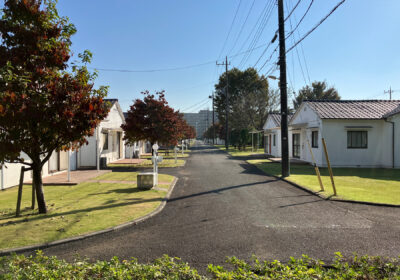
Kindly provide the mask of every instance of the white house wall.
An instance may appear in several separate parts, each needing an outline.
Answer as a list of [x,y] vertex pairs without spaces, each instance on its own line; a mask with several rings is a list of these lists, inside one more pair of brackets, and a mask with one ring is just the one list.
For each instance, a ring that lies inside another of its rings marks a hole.
[[298,133],[300,134],[300,159],[312,163],[312,158],[310,150],[307,141],[311,142],[312,141],[311,137],[312,131],[318,131],[318,148],[312,148],[313,155],[318,165],[322,165],[322,155],[323,151],[321,139],[322,131],[322,122],[318,115],[304,102],[297,111],[290,122],[289,129],[289,156],[293,158],[293,134]]
[[[122,140],[123,136],[124,136],[122,131],[121,126],[124,122],[123,116],[119,109],[119,108],[116,102],[111,108],[107,116],[100,124],[96,129],[99,130],[99,139],[97,139],[97,131],[95,133],[93,136],[87,138],[89,144],[81,147],[78,153],[78,167],[97,167],[97,143],[99,143],[100,151],[100,157],[106,157],[108,162],[112,162],[125,157],[125,146]],[[105,140],[102,132],[108,132],[108,149],[103,150]],[[118,147],[117,135],[118,131],[121,134],[119,145]],[[120,150],[117,150],[119,146]]]
[[[117,131],[110,131],[109,135],[108,150],[102,150],[103,144],[103,138],[100,132],[100,140],[101,156],[103,157],[107,157],[107,162],[111,162],[119,159],[124,157],[125,153],[125,146],[122,140],[123,136],[124,136],[120,126],[125,122],[117,106],[117,103],[115,103],[110,110],[110,111],[105,120],[100,123],[100,131],[104,129],[115,130],[120,130],[121,135],[120,144],[120,151],[118,151],[117,135]],[[119,155],[120,152],[120,157]]]
[[[4,189],[12,187],[18,185],[20,176],[21,168],[24,164],[16,163],[6,163],[2,169],[0,169],[0,179],[2,175],[2,179],[0,181],[0,189]],[[72,152],[70,159],[71,170],[76,170],[76,152]],[[53,175],[49,173],[49,162],[46,162],[43,166],[42,173],[42,177],[46,177],[51,175]],[[27,171],[24,175],[24,183],[32,180],[32,171]],[[31,162],[30,161],[29,157],[23,153],[22,153],[27,162]],[[29,166],[25,165],[26,168],[29,168]],[[55,155],[54,153],[52,157]]]
[[[280,157],[281,155],[281,131],[279,127],[277,128],[271,129],[264,132],[264,134],[268,139],[265,143],[266,147],[265,146],[266,153],[274,157]],[[270,148],[271,146],[271,151],[269,154],[269,137],[271,135],[270,140],[271,138],[271,143]],[[273,139],[275,134],[275,146]]]
[[[323,120],[323,136],[327,144],[330,161],[333,166],[341,167],[381,167],[392,168],[391,140],[391,124],[387,123],[383,120]],[[368,131],[367,142],[367,149],[351,149],[347,148],[347,131],[350,130]],[[345,127],[358,127],[372,127],[370,128],[347,128]],[[325,158],[323,158],[323,164],[325,167],[326,163]]]

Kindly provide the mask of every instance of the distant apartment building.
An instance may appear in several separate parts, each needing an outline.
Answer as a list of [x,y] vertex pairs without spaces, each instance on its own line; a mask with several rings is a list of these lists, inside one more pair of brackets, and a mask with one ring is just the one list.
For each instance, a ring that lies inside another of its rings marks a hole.
[[[184,118],[190,126],[191,126],[195,127],[197,138],[202,140],[204,132],[206,131],[208,127],[212,126],[213,120],[213,112],[210,110],[201,110],[197,113],[182,113],[184,114]],[[219,121],[218,120],[218,117],[216,111],[215,113],[215,122]]]

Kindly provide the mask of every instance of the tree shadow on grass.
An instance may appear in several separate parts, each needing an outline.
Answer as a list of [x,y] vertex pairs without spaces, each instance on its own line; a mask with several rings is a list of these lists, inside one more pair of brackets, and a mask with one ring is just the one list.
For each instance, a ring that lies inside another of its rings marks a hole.
[[[400,173],[398,169],[380,168],[333,168],[333,173],[334,177],[358,177],[366,179],[388,181],[400,181]],[[291,164],[290,171],[291,175],[312,175],[316,177],[314,167],[310,165],[296,164]],[[268,174],[276,176],[280,176],[280,163],[268,162],[254,164],[262,169]],[[319,169],[322,176],[326,176],[329,177],[329,172],[328,168],[320,168]]]
[[[164,198],[153,198],[151,199],[140,199],[133,201],[116,203],[98,206],[68,211],[57,213],[38,214],[28,219],[24,219],[16,221],[12,221],[5,223],[0,223],[0,227],[21,224],[27,222],[41,221],[41,220],[74,214],[85,213],[93,211],[97,211],[112,208],[128,206],[142,203],[155,202],[161,202]],[[130,200],[129,198],[125,200]]]
[[136,188],[128,188],[112,189],[106,192],[102,192],[92,193],[88,194],[88,196],[100,195],[105,194],[115,193],[124,194],[128,194],[140,192],[144,191],[142,190],[141,190],[135,187]]

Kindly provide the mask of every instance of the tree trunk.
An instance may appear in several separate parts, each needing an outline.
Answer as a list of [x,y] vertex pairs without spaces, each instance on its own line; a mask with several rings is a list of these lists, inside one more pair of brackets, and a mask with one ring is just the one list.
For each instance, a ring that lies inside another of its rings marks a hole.
[[33,185],[35,186],[37,202],[38,204],[39,214],[43,214],[47,213],[46,203],[44,198],[44,194],[42,184],[42,174],[41,176],[42,166],[40,165],[36,165],[36,164],[32,166],[33,178]]

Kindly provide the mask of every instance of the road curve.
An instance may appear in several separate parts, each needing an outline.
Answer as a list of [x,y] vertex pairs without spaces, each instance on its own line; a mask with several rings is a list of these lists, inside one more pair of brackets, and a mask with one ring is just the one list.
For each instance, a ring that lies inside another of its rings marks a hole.
[[124,259],[137,258],[145,263],[165,254],[179,257],[203,271],[208,263],[223,264],[225,257],[234,255],[244,259],[250,259],[253,254],[265,259],[278,259],[285,262],[290,256],[299,257],[304,254],[325,260],[332,260],[334,252],[339,251],[348,256],[354,253],[397,257],[400,253],[400,209],[326,201],[314,196],[275,178],[266,176],[254,167],[241,160],[231,158],[225,153],[209,146],[197,146],[193,151],[185,167],[172,171],[179,179],[170,199],[161,213],[137,225],[130,226],[121,230],[45,249],[45,254],[54,255],[67,260],[73,259],[77,254],[94,259],[107,260],[114,256]]

